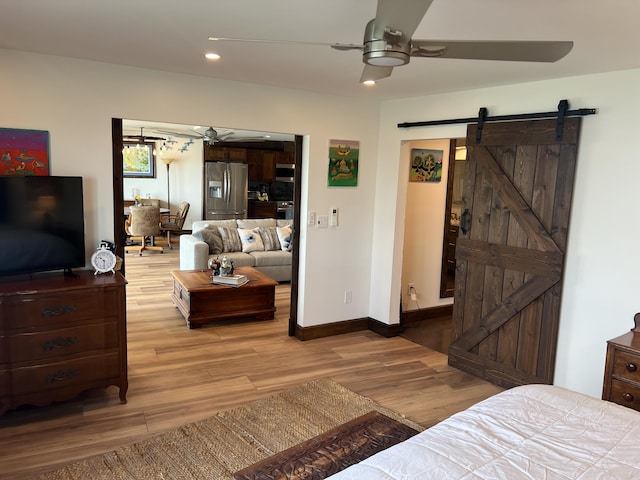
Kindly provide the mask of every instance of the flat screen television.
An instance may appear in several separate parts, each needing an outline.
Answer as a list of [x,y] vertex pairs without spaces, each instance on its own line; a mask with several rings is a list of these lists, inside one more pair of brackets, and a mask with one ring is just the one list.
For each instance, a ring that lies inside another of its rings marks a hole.
[[65,273],[71,273],[71,268],[85,267],[85,243],[82,177],[54,176],[0,176],[0,275],[5,276],[57,270],[61,270]]

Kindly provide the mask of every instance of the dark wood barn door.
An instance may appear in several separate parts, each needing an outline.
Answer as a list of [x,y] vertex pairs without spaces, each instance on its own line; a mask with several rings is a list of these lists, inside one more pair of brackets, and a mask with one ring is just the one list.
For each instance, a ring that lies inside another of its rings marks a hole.
[[464,215],[456,250],[456,272],[452,334],[449,356],[449,364],[506,388],[531,383],[551,383],[553,379],[560,308],[562,279],[581,118],[567,118],[565,122],[561,141],[556,140],[556,120],[538,120],[484,124],[480,143],[476,143],[477,125],[469,125],[467,133],[467,161],[462,210],[470,213]]

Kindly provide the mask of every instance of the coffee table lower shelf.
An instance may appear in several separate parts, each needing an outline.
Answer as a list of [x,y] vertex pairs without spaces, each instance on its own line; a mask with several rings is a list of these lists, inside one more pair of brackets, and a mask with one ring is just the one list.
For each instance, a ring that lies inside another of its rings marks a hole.
[[249,282],[239,287],[211,284],[211,270],[179,270],[171,272],[174,281],[173,286],[172,300],[184,317],[189,328],[193,329],[214,321],[253,317],[262,320],[274,319],[275,309],[275,287],[278,283],[251,267],[237,267],[235,273],[247,275]]

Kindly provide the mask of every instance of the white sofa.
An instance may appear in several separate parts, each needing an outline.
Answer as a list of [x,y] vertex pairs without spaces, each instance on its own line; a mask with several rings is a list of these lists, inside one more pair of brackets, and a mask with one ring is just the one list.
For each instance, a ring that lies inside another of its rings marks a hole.
[[192,233],[180,236],[180,270],[207,270],[208,259],[226,256],[233,262],[235,267],[251,266],[278,282],[291,281],[292,264],[291,241],[291,220],[261,219],[231,219],[227,220],[209,220],[195,221],[192,226]]

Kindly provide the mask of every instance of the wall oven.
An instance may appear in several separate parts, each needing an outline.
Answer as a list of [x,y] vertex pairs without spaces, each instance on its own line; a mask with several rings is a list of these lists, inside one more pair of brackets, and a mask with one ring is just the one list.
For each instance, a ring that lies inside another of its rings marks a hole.
[[294,182],[295,170],[295,164],[275,164],[275,180],[279,182]]

